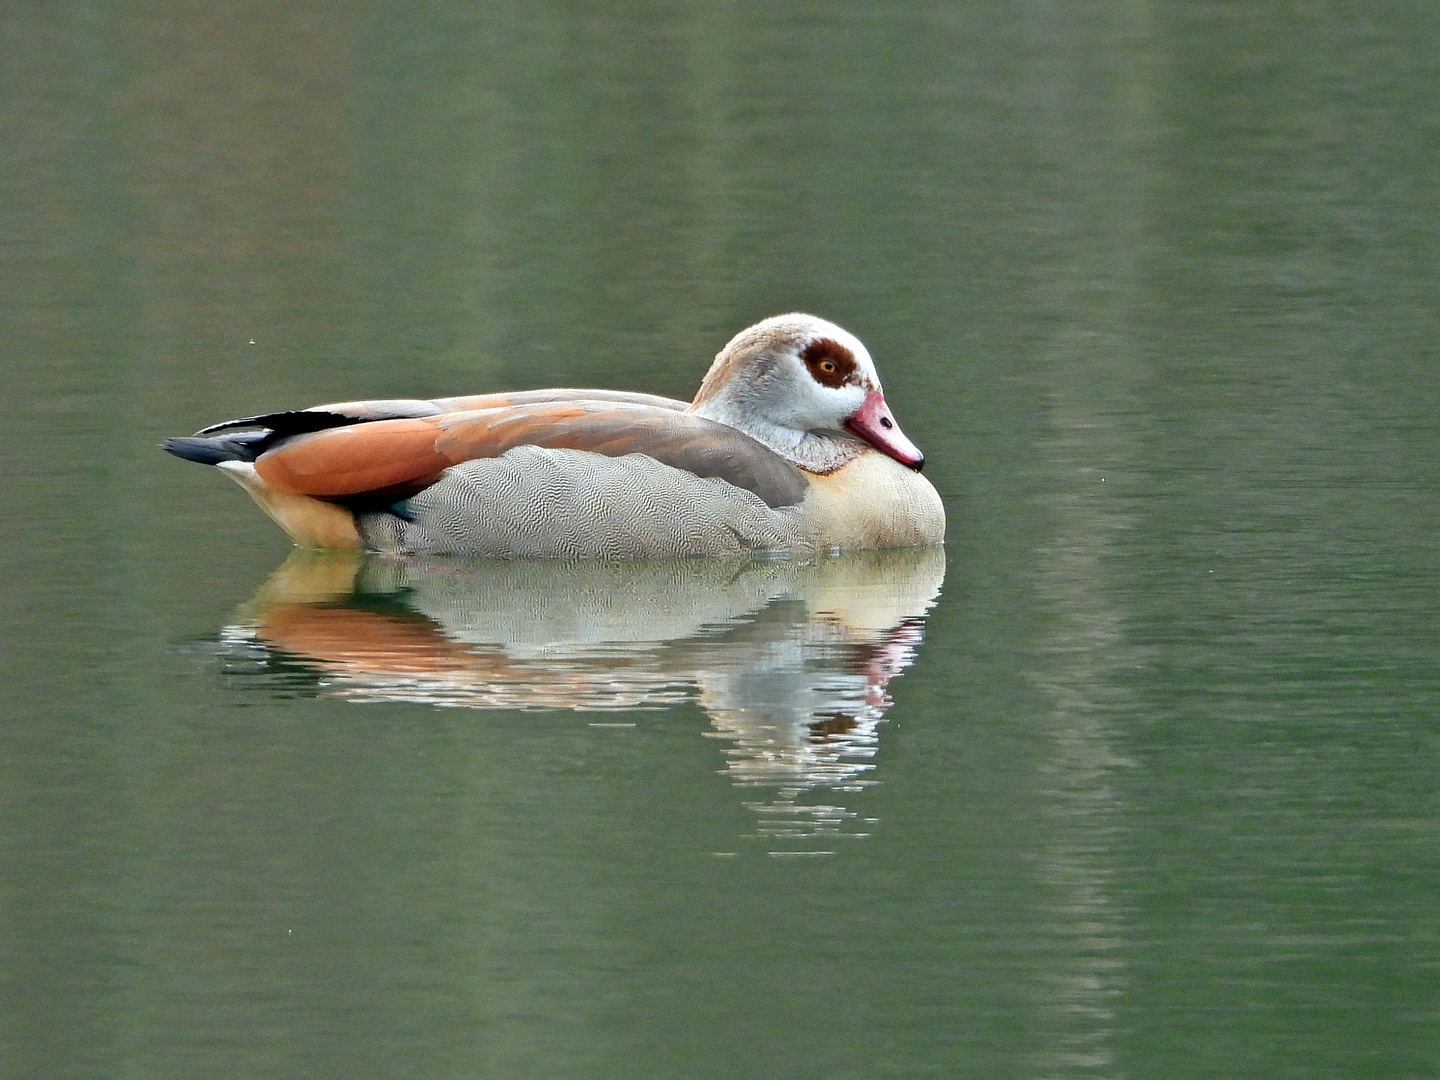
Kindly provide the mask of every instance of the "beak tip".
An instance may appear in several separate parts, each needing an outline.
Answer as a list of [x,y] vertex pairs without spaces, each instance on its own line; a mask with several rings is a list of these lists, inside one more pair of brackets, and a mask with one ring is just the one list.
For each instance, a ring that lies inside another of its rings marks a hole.
[[880,391],[871,391],[859,410],[842,423],[842,427],[909,469],[920,473],[925,461],[923,454],[898,428]]

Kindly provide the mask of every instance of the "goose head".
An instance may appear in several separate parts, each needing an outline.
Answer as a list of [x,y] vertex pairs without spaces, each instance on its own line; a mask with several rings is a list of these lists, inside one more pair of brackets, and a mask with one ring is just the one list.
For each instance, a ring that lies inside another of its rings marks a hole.
[[869,351],[857,338],[832,322],[799,313],[771,317],[737,334],[717,355],[688,411],[741,430],[805,469],[819,473],[831,472],[871,447],[918,472],[924,464],[923,453],[902,433],[887,404]]

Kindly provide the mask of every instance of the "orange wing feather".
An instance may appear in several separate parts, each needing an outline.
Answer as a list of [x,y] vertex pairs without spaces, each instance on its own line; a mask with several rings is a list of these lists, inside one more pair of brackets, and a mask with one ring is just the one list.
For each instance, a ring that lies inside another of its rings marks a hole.
[[257,458],[255,468],[267,483],[283,491],[328,499],[383,493],[412,494],[433,482],[452,462],[435,451],[439,416],[419,419],[384,420],[304,434],[283,441]]
[[255,467],[265,481],[282,490],[332,500],[385,497],[400,498],[428,487],[446,467],[471,459],[497,457],[520,445],[589,451],[610,456],[640,453],[703,477],[718,477],[758,495],[772,506],[794,505],[802,499],[808,483],[798,469],[752,438],[727,426],[671,409],[622,401],[555,400],[409,419],[382,420],[299,435],[281,442],[257,458]]

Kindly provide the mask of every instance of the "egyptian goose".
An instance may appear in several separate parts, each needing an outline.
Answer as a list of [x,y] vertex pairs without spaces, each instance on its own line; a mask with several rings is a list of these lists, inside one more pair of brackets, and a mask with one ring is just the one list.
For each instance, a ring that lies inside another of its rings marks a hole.
[[726,554],[750,550],[852,550],[938,543],[944,536],[945,512],[934,487],[919,473],[924,457],[894,422],[869,353],[857,338],[834,324],[807,314],[772,317],[740,333],[719,352],[691,404],[636,392],[560,389],[439,399],[346,402],[227,421],[163,444],[169,453],[225,470],[299,545],[399,553],[526,557],[647,557]]

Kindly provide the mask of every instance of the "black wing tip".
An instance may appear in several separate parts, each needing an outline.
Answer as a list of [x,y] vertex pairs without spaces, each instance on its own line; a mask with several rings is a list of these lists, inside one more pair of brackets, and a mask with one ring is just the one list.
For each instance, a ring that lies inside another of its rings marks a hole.
[[202,464],[217,465],[229,461],[253,462],[259,455],[279,441],[292,436],[354,424],[357,420],[337,413],[308,410],[301,410],[241,418],[205,427],[191,436],[167,438],[161,445],[162,449],[175,456]]
[[212,436],[226,432],[244,429],[260,429],[279,438],[363,422],[343,414],[318,410],[293,410],[282,412],[256,415],[223,422],[203,428],[195,433],[196,437]]
[[172,437],[164,440],[160,446],[163,450],[182,459],[208,465],[215,465],[227,460],[236,460],[236,455],[228,451],[223,440],[194,437]]
[[186,460],[208,465],[216,465],[229,461],[253,462],[266,447],[270,432],[250,432],[229,436],[208,438],[195,436],[166,438],[161,445],[162,450]]

